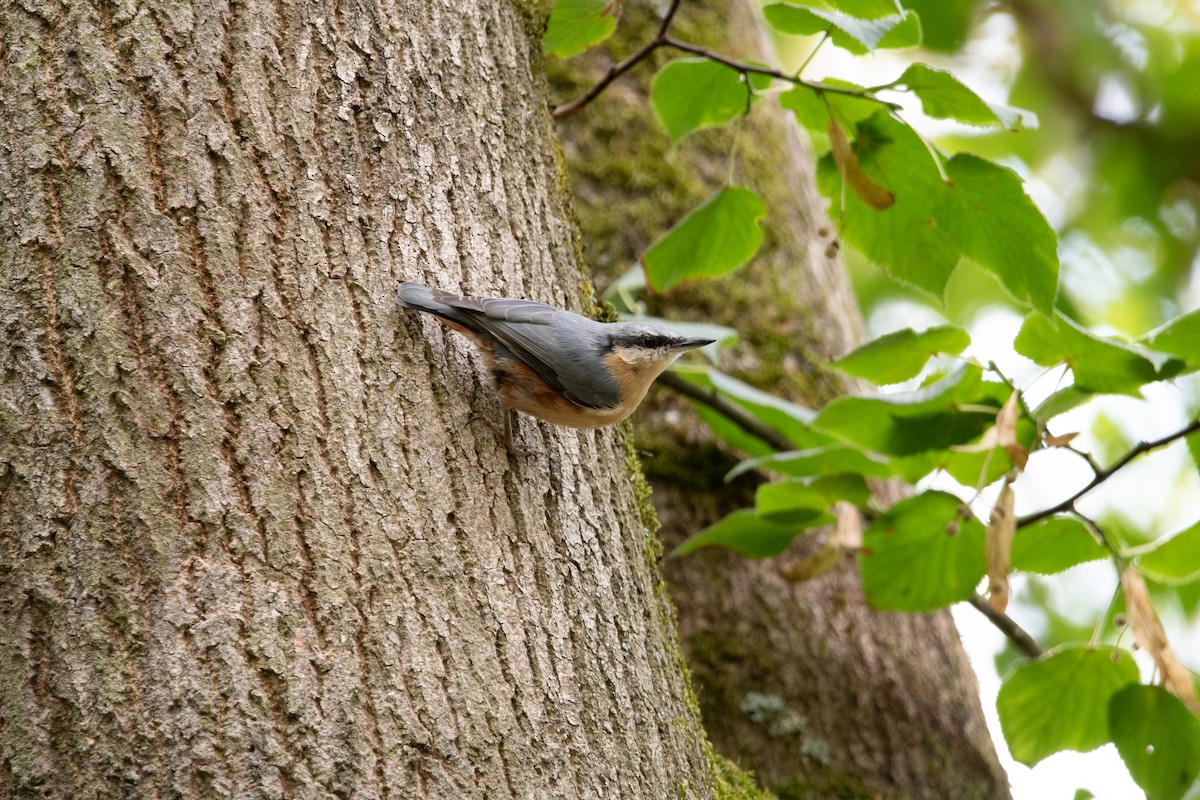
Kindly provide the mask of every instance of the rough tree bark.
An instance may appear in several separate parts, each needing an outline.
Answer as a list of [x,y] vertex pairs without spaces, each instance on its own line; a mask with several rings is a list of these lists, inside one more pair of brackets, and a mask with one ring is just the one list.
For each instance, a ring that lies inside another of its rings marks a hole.
[[[813,550],[816,536],[799,538],[787,557],[756,562],[716,549],[667,562],[666,571],[707,729],[716,748],[749,769],[781,797],[1005,798],[1009,790],[985,727],[973,676],[949,614],[879,614],[865,605],[852,559],[812,582],[794,585],[781,578],[780,567]],[[722,366],[757,385],[816,408],[848,387],[818,365],[856,346],[862,326],[843,268],[828,248],[834,232],[815,189],[810,155],[793,122],[770,101],[763,101],[741,126],[737,178],[761,194],[767,202],[766,243],[750,267],[727,278],[688,286],[650,300],[652,312],[709,320],[740,329],[742,341]],[[652,67],[646,64],[611,87],[593,104],[558,125],[572,177],[586,250],[610,280],[633,264],[652,240],[726,180],[734,127],[692,135],[671,151],[646,102]],[[680,411],[681,401],[661,390],[638,418],[637,435],[668,549],[736,508],[753,505],[754,481],[745,479],[729,487],[721,479],[734,461]],[[758,3],[743,0],[683,3],[672,30],[683,38],[744,59],[761,58]],[[617,35],[603,47],[576,61],[552,64],[552,81],[559,101],[576,97],[609,67],[652,37],[660,19],[644,5],[627,4]],[[656,64],[679,54],[659,50]]]
[[657,548],[621,433],[561,431],[523,421],[520,434],[535,456],[511,460],[486,428],[466,424],[473,410],[496,413],[479,361],[464,340],[394,306],[399,280],[532,297],[579,308],[584,292],[538,57],[538,24],[506,3],[282,1],[25,3],[0,10],[0,332],[0,796],[580,798],[710,796],[715,779],[656,572]]

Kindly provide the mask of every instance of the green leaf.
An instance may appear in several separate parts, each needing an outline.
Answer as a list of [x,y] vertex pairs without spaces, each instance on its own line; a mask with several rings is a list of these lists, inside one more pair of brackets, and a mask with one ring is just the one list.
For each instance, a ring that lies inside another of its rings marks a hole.
[[[998,479],[1013,468],[1011,455],[1000,446],[978,449],[981,437],[977,437],[965,446],[952,448],[937,466],[965,486],[986,485]],[[984,383],[979,388],[980,392],[974,400],[966,399],[961,401],[967,405],[981,404],[991,407],[1004,403],[1006,389],[1002,384]],[[1037,426],[1028,416],[1018,415],[1015,433],[1017,442],[1028,451],[1037,439]]]
[[[1001,384],[983,385],[982,370],[978,365],[967,364],[919,390],[888,395],[845,396],[830,402],[812,422],[814,430],[838,437],[877,453],[905,456],[967,443],[980,435],[995,422],[995,417],[1005,398],[998,397],[1005,390]],[[984,391],[995,397],[995,409],[960,409],[959,405],[968,402],[973,405],[985,398]]]
[[793,112],[799,124],[809,130],[823,134],[827,130],[829,117],[827,108],[821,94],[808,86],[796,85],[791,89],[779,95],[778,99],[780,106]]
[[1176,356],[1186,362],[1189,371],[1200,369],[1200,309],[1173,319],[1138,340],[1150,349]]
[[[811,35],[828,31],[833,44],[857,55],[865,54],[881,46],[904,47],[918,43],[920,35],[919,23],[914,19],[909,21],[907,12],[898,12],[894,9],[886,16],[871,18],[860,17],[821,7],[804,7],[790,3],[779,3],[765,6],[764,15],[767,21],[775,30],[788,35]],[[905,29],[893,36],[891,42],[885,43],[887,35],[903,25]]]
[[738,71],[706,58],[685,58],[670,61],[659,70],[653,79],[650,96],[651,106],[674,142],[701,128],[723,125],[735,119],[747,111],[752,92]]
[[825,495],[805,483],[794,481],[779,481],[760,485],[756,492],[756,512],[761,519],[783,524],[806,524],[818,517],[832,519],[826,512],[828,501]]
[[929,491],[901,501],[877,519],[866,532],[859,561],[864,592],[872,607],[883,610],[923,611],[941,608],[971,596],[985,571],[984,526],[975,518],[961,520],[958,511],[962,501],[946,492]]
[[[949,450],[929,469],[922,473],[918,478],[935,469],[943,470],[963,486],[987,485],[999,479],[1013,468],[1011,457],[1001,448],[993,448],[989,450],[969,451]],[[1036,429],[1023,420],[1017,424],[1020,441],[1027,441],[1033,437],[1024,435]],[[897,466],[893,463],[893,470]]]
[[617,8],[612,0],[558,0],[550,14],[543,43],[543,52],[547,55],[565,58],[576,55],[606,39],[614,32],[617,22]]
[[724,275],[744,265],[758,250],[763,238],[760,222],[766,212],[765,206],[756,194],[741,186],[725,186],[703,204],[690,212],[647,250],[642,259],[648,283],[658,291],[665,291],[685,280]]
[[[671,368],[673,373],[738,405],[792,442],[798,447],[811,448],[829,444],[833,441],[829,436],[812,431],[810,424],[816,415],[814,411],[765,392],[713,369],[684,364],[677,364]],[[752,436],[707,405],[695,402],[693,408],[716,433],[739,450],[756,455],[766,455],[775,449],[756,437]]]
[[[776,79],[770,75],[757,72],[749,72],[744,75],[745,80],[747,80],[752,90],[751,101],[755,101],[759,94],[771,88]],[[774,68],[771,64],[752,59],[747,59],[745,63],[751,66],[769,70]]]
[[1036,419],[1047,421],[1055,417],[1090,401],[1096,397],[1095,393],[1083,389],[1073,384],[1055,392],[1048,397],[1034,410],[1033,415]]
[[1064,516],[1047,518],[1018,530],[1014,539],[1011,552],[1013,569],[1047,575],[1059,573],[1079,564],[1107,557],[1108,552],[1095,538],[1078,518]]
[[[673,551],[673,555],[686,555],[704,547],[717,546],[725,547],[747,557],[758,558],[775,555],[785,550],[799,533],[811,524],[782,524],[765,520],[750,509],[742,509],[732,513],[721,520],[689,538]],[[812,525],[826,524],[818,517],[811,521]]]
[[[825,137],[831,114],[847,128],[857,131],[858,123],[871,117],[881,110],[880,102],[869,98],[866,94],[869,90],[858,84],[833,78],[827,78],[819,84],[800,84],[779,95],[780,106],[793,112],[799,124],[808,129],[813,137]],[[843,93],[838,89],[844,89],[864,95],[860,96]]]
[[[814,429],[854,443],[868,450],[889,455],[888,467],[894,475],[912,483],[935,469],[943,469],[963,485],[976,485],[986,469],[986,484],[998,478],[1012,467],[1010,457],[1002,448],[980,449],[972,446],[995,422],[996,415],[1012,392],[1003,383],[982,381],[982,368],[976,364],[968,364],[914,392],[841,398],[829,403],[813,423]],[[1018,418],[1016,428],[1017,440],[1028,449],[1036,439],[1036,429],[1033,421],[1023,415]]]
[[[881,105],[879,101],[870,98],[866,94],[869,90],[858,84],[848,81],[830,77],[825,79],[815,87],[822,95],[832,110],[834,117],[857,134],[859,123],[872,117],[881,111]],[[828,89],[844,89],[857,94],[848,94]]]
[[918,333],[908,328],[877,338],[832,363],[840,371],[866,379],[880,385],[900,382],[916,376],[932,356],[941,353],[958,355],[970,344],[970,337],[963,329],[953,326],[938,326]]
[[707,370],[707,377],[712,387],[744,408],[766,424],[781,432],[786,438],[802,447],[813,447],[831,443],[830,438],[813,430],[811,424],[817,415],[814,410],[763,391],[716,370]]
[[1188,791],[1200,770],[1200,724],[1180,700],[1161,687],[1144,685],[1130,685],[1115,693],[1108,703],[1108,719],[1112,740],[1135,781],[1146,793],[1147,800],[1180,800]]
[[1139,569],[1147,578],[1169,585],[1179,585],[1192,582],[1200,579],[1200,523],[1196,523],[1187,529],[1176,534],[1151,550],[1140,555],[1139,560]]
[[1017,301],[1050,312],[1057,288],[1058,263],[1055,234],[1023,189],[1019,177],[1011,171],[962,152],[944,163],[948,182],[942,179],[930,150],[912,129],[881,111],[858,123],[853,149],[865,174],[874,182],[893,192],[894,205],[879,212],[843,189],[842,177],[831,156],[822,158],[818,165],[818,186],[831,203],[831,217],[843,216],[843,239],[902,281],[940,296],[961,256],[966,256],[998,277],[1002,285]]
[[920,62],[910,66],[892,85],[905,87],[920,99],[924,111],[928,116],[940,119],[952,119],[969,125],[982,126],[1001,126],[1011,129],[1036,126],[1036,118],[1032,113],[1001,105],[994,105],[986,102],[949,72],[936,69]]
[[920,45],[923,36],[922,25],[919,15],[911,10],[906,10],[902,19],[891,28],[879,41],[876,49],[900,49]]
[[1138,681],[1138,669],[1129,653],[1110,647],[1067,646],[1057,649],[1037,660],[1020,665],[1009,674],[998,692],[997,705],[1001,726],[1013,758],[1031,766],[1052,754],[1064,750],[1087,752],[1110,741],[1107,716],[1109,700],[1117,691]]
[[796,4],[805,6],[828,7],[850,16],[866,19],[873,19],[890,16],[903,11],[903,6],[896,0],[796,0]]
[[882,478],[891,477],[891,472],[886,463],[867,454],[857,448],[841,444],[832,444],[805,450],[774,453],[738,463],[726,476],[726,481],[730,481],[747,472],[758,469],[768,470],[791,476],[809,476],[826,474],[853,473],[865,476]]
[[996,276],[1015,300],[1050,314],[1057,291],[1059,265],[1056,235],[1040,211],[1025,192],[1020,177],[1012,171],[968,153],[958,153],[944,165],[951,185],[943,201],[934,212],[935,219],[948,238],[962,253]]
[[693,400],[691,404],[694,413],[716,436],[735,450],[753,456],[765,455],[776,451],[775,447],[747,431],[740,425],[705,403]]
[[[870,260],[887,270],[899,281],[940,296],[961,255],[934,219],[935,208],[944,198],[948,191],[929,152],[915,131],[881,111],[875,111],[872,116],[856,121],[857,135],[851,144],[862,168],[872,180],[892,192],[896,202],[886,210],[877,211],[866,204],[852,191],[844,191],[841,175],[830,156],[823,157],[818,163],[818,186],[831,203],[830,218],[843,217],[842,238]],[[837,95],[828,95],[831,105]]]
[[1026,318],[1013,344],[1017,352],[1045,367],[1063,363],[1071,367],[1076,384],[1083,390],[1101,393],[1120,393],[1138,396],[1140,386],[1158,379],[1157,371],[1152,363],[1132,346],[1114,339],[1096,336],[1060,313],[1051,318],[1034,312]]
[[840,500],[844,500],[856,506],[864,506],[868,504],[872,497],[870,489],[862,475],[853,473],[841,473],[837,474],[817,476],[808,483],[811,487],[822,494],[830,504]]

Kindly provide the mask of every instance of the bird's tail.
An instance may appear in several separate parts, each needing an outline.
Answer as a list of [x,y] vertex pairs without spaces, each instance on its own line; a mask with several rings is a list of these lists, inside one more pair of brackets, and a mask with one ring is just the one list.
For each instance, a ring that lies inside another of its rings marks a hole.
[[432,289],[420,284],[405,282],[400,285],[397,295],[397,301],[400,306],[432,314],[440,318],[475,331],[479,329],[471,315],[456,307],[460,303],[474,300],[437,289]]
[[397,296],[398,303],[404,307],[423,311],[434,312],[446,307],[433,299],[432,291],[427,286],[409,282],[402,282],[399,288]]

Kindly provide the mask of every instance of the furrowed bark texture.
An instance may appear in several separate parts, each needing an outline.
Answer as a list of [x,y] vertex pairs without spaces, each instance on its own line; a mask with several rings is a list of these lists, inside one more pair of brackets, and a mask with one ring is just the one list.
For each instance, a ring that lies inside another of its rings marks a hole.
[[486,427],[467,424],[471,411],[498,412],[478,359],[464,339],[394,305],[400,279],[580,306],[581,282],[536,48],[520,15],[505,2],[79,2],[64,6],[29,1],[0,10],[0,332],[0,797],[69,797],[654,798],[708,795],[710,779],[699,724],[684,681],[668,607],[656,582],[656,556],[619,431],[573,432],[521,421],[522,438],[535,455],[511,460]]
[[[949,614],[911,615],[875,613],[864,601],[852,559],[820,578],[794,586],[780,577],[780,568],[813,551],[820,535],[800,537],[786,556],[757,561],[714,549],[666,562],[666,571],[708,733],[717,749],[754,773],[782,798],[1005,798],[1009,791],[984,724],[975,681]],[[702,282],[650,299],[651,312],[713,321],[739,329],[742,343],[727,355],[721,367],[771,392],[817,407],[848,387],[818,365],[852,349],[861,339],[861,323],[843,268],[829,247],[834,231],[815,188],[811,157],[793,122],[769,100],[761,100],[741,127],[735,180],[759,192],[768,207],[765,244],[750,266],[727,278]],[[692,135],[670,150],[646,98],[653,67],[645,64],[613,86],[594,104],[560,122],[588,256],[615,277],[634,264],[651,241],[725,182],[734,127]],[[638,446],[652,454],[644,460],[668,550],[736,508],[754,505],[754,480],[725,484],[722,476],[736,462],[682,412],[682,403],[661,390],[637,419]],[[760,41],[757,4],[738,0],[684,3],[671,32],[737,58],[755,60],[771,50]],[[644,6],[628,4],[615,39],[582,59],[556,66],[552,74],[557,100],[574,98],[609,67],[654,35],[660,20]],[[658,51],[657,65],[678,54]]]

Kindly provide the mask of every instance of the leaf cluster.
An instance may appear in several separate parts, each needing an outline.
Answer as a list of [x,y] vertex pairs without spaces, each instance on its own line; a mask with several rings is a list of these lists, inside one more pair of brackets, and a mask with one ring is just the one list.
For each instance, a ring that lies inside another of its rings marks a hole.
[[[814,136],[818,183],[843,240],[898,281],[936,298],[943,295],[954,271],[967,262],[990,273],[1025,317],[1013,348],[1037,364],[1071,375],[1061,389],[1031,409],[1023,390],[990,364],[969,357],[970,335],[956,325],[901,330],[874,340],[830,364],[832,369],[884,386],[909,382],[902,391],[842,396],[815,410],[782,400],[711,368],[680,365],[674,378],[692,386],[695,411],[728,446],[750,456],[727,475],[730,482],[753,470],[771,478],[757,489],[754,507],[737,511],[684,541],[675,556],[718,545],[756,559],[784,554],[798,535],[825,536],[817,554],[782,569],[789,580],[814,580],[849,556],[856,558],[868,603],[882,610],[921,612],[969,599],[1002,620],[1011,594],[1009,574],[1055,575],[1083,563],[1107,559],[1116,567],[1133,637],[1152,657],[1163,688],[1143,684],[1128,651],[1098,643],[1066,643],[1009,672],[998,702],[1004,734],[1015,757],[1031,764],[1060,749],[1088,750],[1111,741],[1150,798],[1182,798],[1200,771],[1200,744],[1195,689],[1168,640],[1146,585],[1160,593],[1200,583],[1200,522],[1177,534],[1140,541],[1080,513],[1075,503],[1136,458],[1181,438],[1200,453],[1200,419],[1161,440],[1132,446],[1107,466],[1070,446],[1075,433],[1058,433],[1061,415],[1099,395],[1140,395],[1149,385],[1200,371],[1200,312],[1183,314],[1136,340],[1098,334],[1075,320],[1060,294],[1058,237],[1027,192],[1021,175],[976,153],[946,153],[907,122],[892,98],[908,92],[928,116],[995,131],[1027,131],[1039,125],[1033,113],[984,100],[949,72],[914,62],[888,83],[866,87],[835,79],[811,81],[768,65],[737,60],[676,39],[668,31],[679,0],[670,4],[657,37],[613,69],[596,90],[558,109],[556,117],[573,113],[652,50],[663,47],[686,54],[658,69],[649,101],[672,144],[704,128],[738,124],[756,105],[772,97]],[[619,291],[667,291],[683,282],[724,276],[751,261],[763,241],[764,203],[751,189],[734,184],[735,152],[730,155],[730,181],[665,232],[641,257],[638,280],[622,279]],[[765,6],[764,21],[782,35],[811,36],[856,55],[919,44],[927,28],[943,46],[954,38],[931,4],[890,0],[799,0]],[[1059,503],[1019,519],[1014,513],[1018,476],[1050,451],[1065,448],[1086,459],[1094,474],[1087,487]],[[547,33],[547,53],[568,56],[608,37],[619,2],[559,0]],[[889,507],[879,507],[868,482],[894,478],[913,485],[936,474],[951,477],[973,500],[997,486],[999,498],[984,521],[957,494],[927,488]]]

